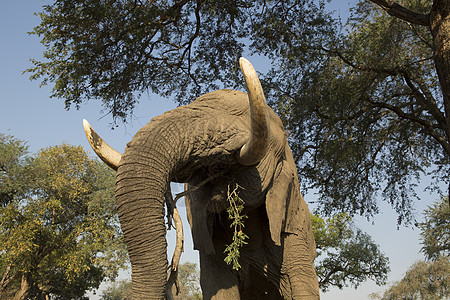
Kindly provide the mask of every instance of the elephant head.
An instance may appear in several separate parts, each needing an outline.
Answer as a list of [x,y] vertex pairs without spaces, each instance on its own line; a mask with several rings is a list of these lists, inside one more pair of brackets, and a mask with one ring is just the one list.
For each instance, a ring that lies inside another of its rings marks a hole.
[[167,271],[167,263],[164,215],[164,196],[171,182],[188,183],[189,187],[200,186],[187,198],[188,216],[191,226],[195,248],[205,255],[213,255],[218,249],[214,242],[214,216],[227,209],[227,194],[231,186],[240,187],[240,196],[245,202],[246,210],[265,207],[269,236],[275,246],[283,247],[283,234],[305,232],[309,259],[307,263],[311,265],[315,252],[308,210],[299,190],[296,168],[281,121],[266,103],[260,82],[251,64],[241,57],[240,64],[247,86],[248,94],[232,90],[220,90],[203,95],[188,105],[174,109],[154,118],[137,132],[122,155],[107,145],[85,121],[85,131],[91,145],[100,158],[111,167],[117,170],[116,185],[117,208],[132,267],[133,297],[139,299],[164,299]]

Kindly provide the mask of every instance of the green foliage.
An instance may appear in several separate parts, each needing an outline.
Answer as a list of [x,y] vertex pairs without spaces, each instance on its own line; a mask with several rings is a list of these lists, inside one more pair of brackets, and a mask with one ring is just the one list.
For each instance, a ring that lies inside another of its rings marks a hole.
[[421,250],[426,256],[427,259],[435,260],[442,256],[450,256],[450,209],[448,197],[442,199],[426,209],[424,213],[425,217],[425,221],[419,224],[419,228],[421,229],[421,237],[423,246]]
[[448,199],[442,198],[424,211],[425,221],[418,225],[421,230],[421,237],[423,246],[421,250],[430,261],[419,261],[412,265],[401,280],[392,284],[390,288],[382,294],[372,294],[372,299],[383,299],[387,300],[400,299],[425,299],[429,300],[440,299],[448,299],[450,295],[450,264],[449,250],[450,230],[449,222],[450,213]]
[[[273,101],[289,130],[295,157],[300,165],[301,178],[306,186],[308,180],[321,194],[322,212],[329,214],[337,210],[370,215],[379,211],[374,198],[381,192],[391,203],[399,214],[399,222],[410,219],[411,200],[415,197],[414,180],[426,172],[427,167],[436,163],[435,183],[448,183],[448,155],[436,139],[436,135],[447,141],[442,121],[436,108],[443,109],[443,101],[432,60],[431,37],[427,29],[405,23],[382,13],[366,1],[360,5],[349,25],[349,33],[339,45],[327,45],[330,56],[310,68],[285,57],[281,68],[272,73],[273,96],[278,97],[277,102]],[[430,1],[410,1],[416,11],[426,12],[430,5]],[[434,238],[436,243],[442,243],[438,238],[447,236],[437,229]],[[319,248],[324,236],[315,237]],[[329,264],[326,269],[335,265],[340,268],[339,264]],[[356,262],[350,257],[346,260]],[[295,79],[288,82],[286,78]],[[345,256],[340,253],[338,258]]]
[[0,207],[3,207],[11,203],[16,194],[23,194],[25,189],[25,179],[23,178],[25,161],[28,147],[27,147],[25,142],[18,140],[11,136],[5,135],[0,133]]
[[[164,96],[174,95],[180,103],[187,103],[204,92],[218,89],[221,84],[229,88],[242,86],[237,61],[246,49],[266,49],[259,36],[269,36],[277,32],[272,44],[290,41],[288,25],[292,22],[303,22],[305,35],[297,35],[303,41],[317,40],[314,30],[306,29],[323,22],[317,2],[322,6],[323,1],[303,1],[306,5],[296,5],[297,1],[267,2],[263,5],[259,2],[243,0],[173,1],[136,1],[132,0],[116,1],[95,0],[83,1],[62,0],[46,6],[39,14],[41,22],[31,33],[39,36],[46,49],[43,60],[32,60],[34,66],[28,70],[32,79],[42,79],[42,84],[54,83],[52,96],[64,99],[67,107],[78,107],[82,102],[101,98],[107,111],[112,113],[114,119],[119,118],[126,119],[132,111],[141,94],[149,90]],[[249,39],[255,42],[249,46],[244,43]],[[276,17],[285,15],[286,19],[281,20]],[[282,29],[282,35],[277,34]]]
[[341,241],[350,238],[353,232],[350,226],[351,224],[351,218],[347,214],[343,213],[335,215],[331,218],[325,219],[321,218],[318,214],[312,213],[311,216],[311,220],[315,239],[317,252],[317,256],[320,257],[323,249],[333,247],[337,247]]
[[6,283],[2,287],[1,293],[9,294],[21,289],[26,291],[27,297],[42,297],[49,295],[56,299],[82,299],[86,290],[97,288],[104,278],[116,278],[118,269],[125,263],[126,255],[114,206],[114,174],[100,162],[89,157],[80,146],[62,145],[43,149],[34,156],[25,156],[24,143],[7,136],[1,135],[0,153],[2,169],[0,180],[0,271]]
[[186,262],[179,265],[178,274],[178,279],[180,287],[180,293],[173,298],[176,300],[178,299],[183,300],[202,300],[202,293],[200,287],[200,274],[196,264],[190,262]]
[[330,286],[341,288],[345,286],[352,286],[356,288],[363,282],[369,279],[373,280],[380,285],[385,283],[387,278],[387,274],[390,270],[389,265],[389,259],[380,251],[378,246],[372,240],[369,235],[354,227],[350,217],[346,214],[342,213],[328,219],[324,219],[313,213],[311,217],[314,235],[316,241],[317,257],[315,263],[315,267],[319,280],[320,289],[324,292],[328,290]]
[[[284,55],[279,57],[277,66],[266,76],[267,97],[271,103],[284,118],[303,187],[315,189],[321,195],[318,202],[321,214],[330,215],[334,212],[344,211],[369,217],[378,213],[377,199],[381,197],[389,201],[398,214],[398,223],[412,221],[413,200],[417,199],[416,186],[420,176],[431,175],[434,180],[429,189],[449,184],[450,162],[449,140],[445,123],[444,101],[433,59],[432,37],[428,28],[410,24],[387,14],[369,1],[359,1],[341,36],[324,36],[323,46],[318,49],[308,48],[317,54],[305,60],[304,50],[296,51],[294,47],[289,56]],[[427,12],[431,7],[432,1],[397,1],[416,11]]]
[[230,227],[233,231],[232,243],[228,245],[224,251],[227,255],[224,260],[229,266],[231,264],[234,270],[238,270],[242,267],[239,263],[240,252],[239,249],[244,245],[248,243],[246,241],[249,237],[243,232],[244,224],[244,220],[247,219],[247,216],[242,214],[244,207],[244,201],[238,195],[238,191],[239,187],[236,187],[232,192],[228,194],[228,198],[229,206],[227,209],[228,217],[231,221]]
[[[388,15],[370,1],[359,1],[344,28],[325,9],[324,1],[248,1],[244,0],[172,1],[112,1],[96,0],[82,1],[62,0],[46,6],[39,14],[41,22],[31,33],[40,36],[46,49],[43,60],[33,60],[33,66],[28,71],[33,79],[42,80],[42,84],[53,83],[53,96],[66,100],[66,109],[94,99],[101,99],[114,120],[128,118],[142,93],[149,91],[165,96],[173,96],[181,103],[189,102],[202,93],[222,87],[232,88],[243,87],[237,64],[238,57],[250,53],[266,57],[274,68],[261,76],[267,99],[281,117],[290,135],[290,143],[297,163],[303,189],[314,188],[320,195],[318,203],[322,214],[329,215],[341,211],[371,217],[378,212],[377,199],[382,198],[390,202],[398,214],[398,223],[412,222],[413,201],[417,199],[416,186],[419,177],[425,174],[435,179],[428,189],[438,189],[449,183],[450,153],[449,133],[446,122],[449,104],[438,81],[440,74],[449,74],[445,68],[438,72],[436,68],[446,64],[435,64],[435,53],[439,53],[428,27],[416,25]],[[408,1],[399,0],[398,3],[417,13],[429,13],[433,0]]]
[[372,299],[395,300],[403,299],[406,300],[433,300],[448,299],[450,296],[450,272],[450,258],[447,256],[442,256],[431,262],[420,261],[412,265],[400,281],[396,282],[381,296],[376,294],[372,295]]

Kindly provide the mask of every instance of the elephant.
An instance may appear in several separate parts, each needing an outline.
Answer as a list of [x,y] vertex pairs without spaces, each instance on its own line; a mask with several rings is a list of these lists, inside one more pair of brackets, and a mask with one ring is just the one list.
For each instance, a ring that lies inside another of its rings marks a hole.
[[[226,89],[207,93],[187,105],[178,107],[154,118],[137,132],[122,154],[111,148],[85,120],[85,131],[92,148],[104,162],[117,171],[116,180],[116,199],[118,215],[131,262],[133,299],[164,299],[168,264],[167,260],[164,198],[171,182],[185,183],[187,192],[185,203],[195,249],[199,251],[200,263],[200,283],[204,299],[319,299],[318,279],[313,265],[316,253],[309,210],[301,194],[296,167],[281,120],[266,103],[262,87],[255,70],[248,60],[240,58],[239,62],[246,84],[248,93]],[[239,250],[239,269],[225,263],[225,249],[233,240],[233,220],[228,217],[227,209],[231,204],[229,198],[230,190],[235,191],[243,202],[242,215],[245,215],[242,231],[249,237]]]

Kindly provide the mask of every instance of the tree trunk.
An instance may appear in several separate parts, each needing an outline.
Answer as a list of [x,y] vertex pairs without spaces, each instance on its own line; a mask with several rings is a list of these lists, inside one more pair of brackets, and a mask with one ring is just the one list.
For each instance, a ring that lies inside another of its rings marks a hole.
[[28,292],[29,288],[29,286],[26,278],[25,275],[22,275],[21,285],[21,289],[15,294],[14,299],[15,300],[21,300],[25,299],[26,296]]
[[[444,105],[447,129],[446,132],[448,141],[450,141],[450,13],[450,0],[435,0],[430,15],[430,27],[434,42],[435,52],[434,61],[443,95]],[[450,156],[450,152],[446,154]]]
[[17,279],[19,275],[17,273],[11,272],[14,274],[10,274],[11,266],[12,265],[7,265],[1,280],[0,281],[0,299],[6,299],[10,298],[10,295],[8,295],[8,291],[11,292],[9,289],[11,284]]
[[[450,13],[450,0],[435,0],[429,16],[430,27],[433,38],[435,50],[434,56],[434,60],[443,96],[444,108],[444,113],[446,121],[446,133],[447,145],[450,144]],[[449,183],[448,192],[449,202],[450,200],[450,185]],[[447,156],[450,162],[450,153],[446,152]]]

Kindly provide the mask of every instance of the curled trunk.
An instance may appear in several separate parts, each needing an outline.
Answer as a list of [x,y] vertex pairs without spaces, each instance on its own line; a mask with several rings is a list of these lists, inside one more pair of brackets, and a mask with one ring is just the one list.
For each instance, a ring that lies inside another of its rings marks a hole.
[[164,299],[165,284],[167,275],[166,230],[164,220],[164,196],[170,182],[170,177],[180,156],[174,153],[181,151],[180,140],[174,140],[173,124],[159,124],[158,129],[149,122],[135,137],[127,147],[118,170],[116,184],[116,198],[118,212],[132,267],[133,293],[133,299]]

